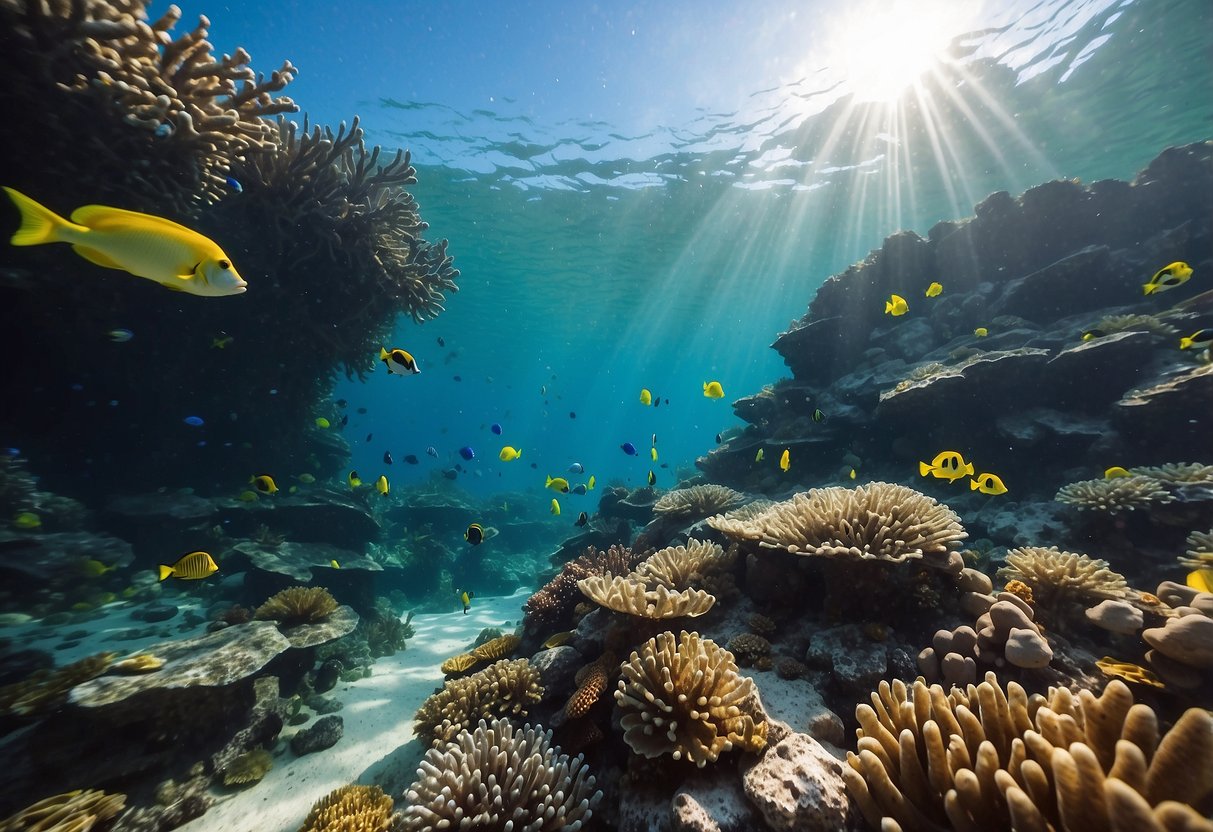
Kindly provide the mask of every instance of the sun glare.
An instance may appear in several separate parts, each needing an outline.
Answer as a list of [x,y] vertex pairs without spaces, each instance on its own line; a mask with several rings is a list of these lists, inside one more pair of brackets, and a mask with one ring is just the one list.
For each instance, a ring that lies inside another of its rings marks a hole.
[[917,0],[913,2],[882,2],[864,3],[852,9],[840,20],[829,45],[830,64],[842,71],[846,85],[860,102],[892,102],[929,70],[953,37],[964,30],[965,4],[945,1]]

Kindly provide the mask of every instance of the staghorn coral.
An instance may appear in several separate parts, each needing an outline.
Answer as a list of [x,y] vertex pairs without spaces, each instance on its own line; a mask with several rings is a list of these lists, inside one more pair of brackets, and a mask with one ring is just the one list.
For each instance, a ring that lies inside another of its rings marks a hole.
[[222,773],[224,785],[242,785],[259,782],[273,767],[273,756],[269,751],[263,748],[257,748],[239,755],[232,760],[224,769]]
[[649,619],[664,619],[682,617],[696,617],[709,611],[715,603],[715,597],[702,590],[690,589],[673,592],[660,582],[651,590],[643,578],[634,573],[624,576],[616,576],[608,572],[601,576],[593,576],[580,580],[577,585],[586,596],[601,606],[623,613]]
[[[842,776],[868,822],[881,830],[1088,830],[1188,829],[1209,828],[1192,807],[1205,804],[1213,793],[1213,715],[1196,708],[1190,710],[1163,736],[1154,709],[1134,702],[1129,687],[1113,679],[1098,698],[1087,690],[1074,695],[1066,688],[1051,689],[1047,698],[1029,694],[1013,682],[1004,691],[991,671],[980,685],[945,692],[941,686],[881,682],[869,703],[857,706],[857,752],[850,752]],[[1132,807],[1132,813],[1114,807]]]
[[738,664],[743,667],[754,666],[758,660],[768,657],[771,651],[771,645],[769,641],[761,636],[750,633],[741,633],[729,640],[728,649],[734,656]]
[[1128,587],[1125,577],[1111,570],[1106,561],[1091,558],[1084,554],[1062,551],[1054,547],[1023,547],[1010,550],[1006,556],[1006,566],[998,573],[1001,578],[1020,581],[1030,586],[1037,601],[1052,608],[1065,599],[1117,599],[1127,597]]
[[475,656],[469,653],[455,655],[445,660],[440,667],[441,671],[446,675],[451,675],[463,673],[474,667],[479,661]]
[[471,655],[478,661],[493,661],[507,656],[517,648],[521,641],[519,636],[511,634],[505,634],[491,639],[477,646],[471,651]]
[[90,789],[72,791],[52,796],[37,802],[0,822],[0,832],[87,832],[100,824],[104,824],[123,810],[126,798],[124,794],[107,794],[103,791]]
[[299,832],[388,832],[395,827],[400,817],[393,814],[393,800],[377,786],[347,785],[334,790],[313,805]]
[[684,545],[662,549],[649,557],[637,566],[635,574],[644,579],[648,585],[663,585],[674,592],[693,588],[702,588],[701,583],[703,577],[708,574],[724,572],[731,568],[736,558],[736,550],[731,547],[726,551],[717,544],[691,539]]
[[1150,477],[1135,475],[1128,477],[1079,481],[1062,487],[1055,495],[1055,500],[1082,510],[1096,510],[1113,513],[1146,509],[1154,505],[1173,502],[1175,498],[1160,481]]
[[730,488],[715,484],[704,484],[673,490],[661,496],[653,506],[653,511],[658,515],[677,520],[701,519],[740,507],[747,499],[744,495]]
[[338,604],[329,591],[322,587],[291,587],[278,592],[257,608],[254,617],[258,620],[271,620],[287,625],[306,623],[315,623],[323,621],[337,610]]
[[434,746],[451,741],[457,734],[478,720],[500,717],[526,717],[528,707],[541,699],[544,689],[539,683],[539,672],[525,659],[499,661],[465,678],[446,681],[442,690],[426,699],[415,715],[415,734],[424,741]]
[[754,682],[740,675],[732,655],[709,640],[683,630],[677,638],[669,631],[650,639],[621,666],[622,677],[614,696],[621,711],[625,741],[635,753],[651,759],[668,754],[675,760],[686,760],[701,768],[734,747],[756,752],[765,747],[767,726],[762,714],[747,711],[756,700]]
[[1190,569],[1200,569],[1213,568],[1213,529],[1208,532],[1193,531],[1188,537],[1185,543],[1187,550],[1185,555],[1177,559],[1180,564]]
[[82,683],[98,677],[107,670],[117,654],[110,652],[101,652],[54,670],[39,670],[24,680],[0,688],[0,714],[13,714],[21,716],[35,716],[53,711],[65,702],[71,689]]
[[514,830],[519,832],[576,832],[589,822],[602,793],[594,790],[595,781],[580,757],[570,758],[551,743],[551,733],[528,725],[517,729],[504,719],[489,723],[481,719],[474,730],[460,732],[447,747],[428,750],[420,765],[415,782],[404,792],[408,804],[403,813],[400,828],[407,832],[436,829]]
[[576,582],[584,578],[609,572],[615,574],[627,574],[647,557],[648,552],[635,552],[629,548],[613,545],[604,552],[590,545],[580,556],[564,565],[560,573],[531,596],[524,606],[528,628],[544,630],[563,629],[577,604],[584,600]]
[[967,536],[954,512],[934,499],[905,486],[876,482],[854,488],[831,487],[795,494],[790,500],[772,505],[767,510],[747,519],[716,515],[707,523],[735,540],[757,541],[763,547],[781,549],[795,554],[899,562],[909,559],[924,559],[937,565],[947,564],[958,543]]

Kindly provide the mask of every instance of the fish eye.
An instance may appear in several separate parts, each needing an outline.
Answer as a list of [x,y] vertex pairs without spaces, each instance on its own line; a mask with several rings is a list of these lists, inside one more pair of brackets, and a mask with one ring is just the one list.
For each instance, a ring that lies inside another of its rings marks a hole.
[[230,269],[231,265],[230,261],[223,259],[218,262],[220,269],[225,270]]

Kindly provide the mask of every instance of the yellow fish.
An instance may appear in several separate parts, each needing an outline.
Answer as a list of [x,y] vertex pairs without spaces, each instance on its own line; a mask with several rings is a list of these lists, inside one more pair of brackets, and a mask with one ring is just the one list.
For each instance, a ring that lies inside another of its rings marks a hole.
[[760,447],[757,452],[755,458],[755,462],[761,462],[764,457],[764,449]]
[[347,474],[347,481],[351,488],[355,489],[361,486],[362,482],[356,471],[352,470]]
[[552,498],[550,506],[550,512],[554,515],[559,516],[561,512],[559,503],[556,498]]
[[305,484],[311,484],[315,482],[315,478],[312,474],[308,473],[305,473],[298,475],[297,479],[301,482]]
[[297,493],[298,489],[298,486],[294,485],[290,485],[288,489],[288,494],[293,494]]
[[87,576],[94,577],[99,577],[117,568],[116,566],[108,566],[99,560],[93,559],[87,559],[82,562],[81,567],[82,572]]
[[1213,593],[1213,569],[1207,568],[1203,568],[1191,572],[1186,576],[1186,586],[1196,589],[1200,592],[1205,593]]
[[339,562],[335,559],[331,559],[330,564],[331,568],[337,569],[341,568]]
[[646,387],[640,391],[639,400],[642,405],[650,407],[652,399],[651,393]]
[[259,476],[252,476],[249,481],[257,491],[266,494],[275,494],[279,489],[272,477],[267,475],[261,475]]
[[385,496],[389,493],[390,489],[388,480],[385,475],[381,475],[375,482],[375,488],[378,493]]
[[938,282],[932,282],[927,289],[924,295],[929,298],[933,298],[939,296],[943,290],[942,284]]
[[315,423],[319,428],[324,429],[328,429],[331,425],[328,419],[323,417],[319,417],[315,419]]
[[521,451],[510,446],[504,446],[499,453],[499,459],[504,462],[508,462],[518,459],[521,455]]
[[781,470],[785,472],[790,469],[790,453],[788,449],[785,449],[780,457],[779,466]]
[[587,485],[587,490],[593,490],[596,483],[596,479],[594,475],[591,475],[588,480]]
[[651,447],[651,457],[652,461],[658,461],[658,452],[656,447]]
[[939,479],[945,479],[951,482],[966,476],[973,476],[975,472],[972,464],[964,461],[963,457],[959,452],[951,451],[943,451],[936,455],[931,463],[919,462],[920,476],[925,477],[929,475]]
[[1198,350],[1206,347],[1213,346],[1213,328],[1205,328],[1197,331],[1190,336],[1182,337],[1179,343],[1179,349],[1185,350],[1194,348]]
[[1145,296],[1175,288],[1183,284],[1191,277],[1193,270],[1186,262],[1176,261],[1161,269],[1152,276],[1149,282],[1142,285]]
[[574,635],[574,631],[564,631],[553,634],[541,644],[546,650],[565,645]]
[[237,499],[243,502],[256,502],[259,498],[255,492],[249,490],[245,490],[238,495]]
[[979,491],[984,494],[991,495],[999,495],[1007,493],[1008,490],[1002,481],[997,475],[990,473],[984,473],[970,480],[970,491]]
[[1119,466],[1114,466],[1105,470],[1104,475],[1105,479],[1123,478],[1132,476],[1131,472],[1124,468]]
[[550,475],[546,477],[545,487],[563,493],[568,493],[570,489],[567,479],[560,477],[553,478]]
[[27,511],[16,513],[11,524],[16,528],[24,530],[33,530],[41,527],[42,523],[40,518],[37,514]]
[[648,473],[647,480],[648,485],[651,486],[655,485],[656,479],[654,472],[650,469]]
[[857,472],[855,468],[851,468],[849,474],[849,478],[854,481],[857,477]]
[[413,355],[402,349],[394,349],[390,351],[381,346],[379,357],[385,364],[390,374],[406,376],[413,374],[419,374],[420,370]]
[[187,580],[203,579],[217,572],[219,568],[210,554],[204,551],[196,551],[184,555],[173,565],[159,565],[159,580],[163,581],[170,577]]
[[984,327],[979,327],[974,329],[974,335],[977,337],[984,337],[988,336],[988,329]]
[[469,591],[461,591],[457,590],[458,596],[463,607],[463,612],[466,616],[470,608],[470,600],[474,597],[474,593]]
[[703,395],[708,398],[719,399],[724,397],[724,392],[721,384],[717,381],[703,383]]
[[908,304],[904,298],[893,293],[885,305],[885,313],[894,316],[902,316],[908,312]]
[[10,241],[18,247],[66,241],[82,257],[99,266],[121,270],[159,283],[167,288],[201,296],[218,297],[244,293],[248,287],[219,245],[197,232],[164,218],[107,206],[90,205],[75,209],[69,221],[12,188],[4,187],[21,214],[21,225]]

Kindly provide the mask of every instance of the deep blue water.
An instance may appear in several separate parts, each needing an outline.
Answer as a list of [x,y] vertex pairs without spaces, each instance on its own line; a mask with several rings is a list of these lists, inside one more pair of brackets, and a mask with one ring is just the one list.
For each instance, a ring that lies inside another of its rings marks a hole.
[[[299,3],[217,12],[212,38],[221,50],[244,44],[264,72],[287,56],[303,70],[289,92],[317,121],[333,123],[359,113],[373,143],[411,148],[420,180],[415,190],[433,237],[448,237],[463,278],[444,315],[422,326],[401,321],[394,344],[416,354],[423,374],[340,383],[334,396],[349,399],[354,464],[367,480],[386,471],[397,486],[433,475],[467,444],[478,454],[459,483],[479,493],[524,487],[546,506],[543,478],[579,461],[600,480],[640,484],[653,467],[661,486],[671,486],[735,419],[729,403],[786,373],[769,342],[803,311],[818,285],[903,227],[924,234],[938,220],[969,216],[975,203],[997,189],[1016,193],[1049,178],[1129,178],[1164,147],[1208,137],[1213,82],[1208,46],[1213,10],[1208,2],[1063,2],[876,4],[867,13],[847,3],[771,2],[752,4],[678,2],[646,5],[433,3],[404,5]],[[913,41],[939,38],[928,63],[893,76],[904,85],[894,97],[870,102],[872,74]],[[502,465],[496,455],[506,442],[523,450],[522,460]],[[726,399],[706,400],[700,390],[709,379],[723,383]],[[670,402],[656,409],[638,404],[643,386]],[[647,452],[654,432],[665,469],[653,466]],[[618,447],[626,440],[642,451],[630,459]],[[501,439],[488,432],[493,421],[506,428]],[[414,468],[401,462],[411,452],[423,461]],[[390,449],[397,464],[384,467],[381,454]]]

